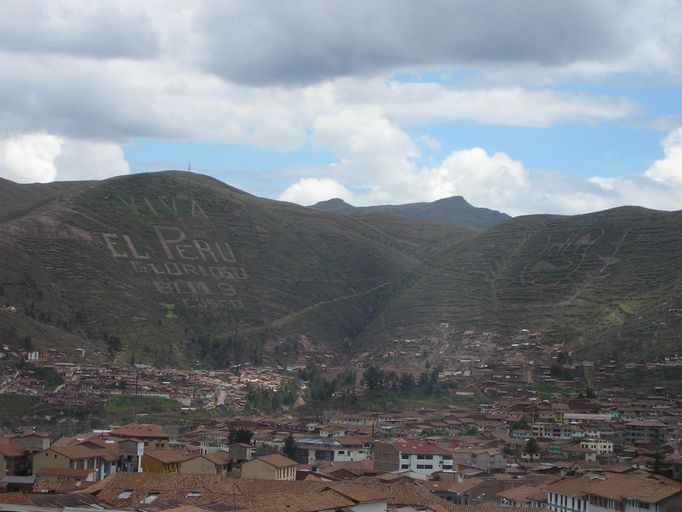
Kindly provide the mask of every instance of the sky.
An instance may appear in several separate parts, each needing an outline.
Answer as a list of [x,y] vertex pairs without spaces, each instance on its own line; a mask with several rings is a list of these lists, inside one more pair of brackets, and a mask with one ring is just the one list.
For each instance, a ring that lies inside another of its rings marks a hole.
[[174,0],[60,1],[4,0],[0,3],[0,177],[23,183],[105,178],[130,173],[190,168],[259,196],[305,204],[338,197],[356,205],[397,204],[461,195],[471,203],[517,215],[540,213],[579,214],[628,204],[673,211],[682,208],[682,1],[666,0],[549,2],[545,0],[326,0],[200,0],[185,3]]

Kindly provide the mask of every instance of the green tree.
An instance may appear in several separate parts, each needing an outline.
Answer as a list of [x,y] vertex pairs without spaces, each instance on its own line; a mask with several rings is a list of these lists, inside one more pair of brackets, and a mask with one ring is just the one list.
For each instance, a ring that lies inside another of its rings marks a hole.
[[365,371],[363,375],[363,379],[365,383],[370,390],[374,390],[379,388],[382,383],[383,379],[383,371],[374,365],[370,365]]
[[27,351],[32,351],[33,349],[32,337],[27,335],[22,338],[22,347]]
[[657,475],[662,473],[661,472],[661,455],[660,451],[656,451],[654,455],[654,458],[652,466],[652,472]]
[[282,452],[283,454],[293,460],[297,460],[297,451],[295,441],[292,435],[288,435],[290,436],[285,440],[284,445]]
[[539,453],[539,447],[537,442],[535,438],[531,437],[532,438],[529,438],[526,444],[525,451],[531,458],[535,455]]
[[251,440],[254,434],[252,431],[244,428],[239,428],[237,429],[230,429],[229,431],[228,440],[229,444],[236,444],[240,443],[247,444],[251,444]]

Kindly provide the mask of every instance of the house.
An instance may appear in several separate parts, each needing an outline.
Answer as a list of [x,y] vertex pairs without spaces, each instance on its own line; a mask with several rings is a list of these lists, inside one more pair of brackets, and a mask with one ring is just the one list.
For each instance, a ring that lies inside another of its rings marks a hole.
[[112,474],[117,472],[117,463],[118,457],[117,448],[113,446],[103,447],[97,447],[89,446],[83,443],[78,443],[67,445],[54,445],[43,451],[33,455],[33,474],[37,475],[48,469],[70,469],[87,470],[88,474],[84,481],[93,482],[101,480]]
[[[206,459],[212,465],[204,467],[210,468],[209,473],[201,473],[204,474],[215,474],[220,475],[227,474],[230,470],[232,466],[232,460],[228,454],[224,452],[215,452],[217,453],[206,454],[197,458]],[[196,474],[191,471],[194,467],[191,463],[186,466],[183,464],[181,468],[181,473],[186,474]]]
[[455,464],[462,465],[473,465],[479,468],[489,471],[501,471],[506,469],[507,463],[506,458],[500,449],[494,448],[457,448],[453,450],[453,460]]
[[229,455],[232,461],[238,464],[253,459],[253,448],[251,445],[243,443],[237,443],[229,445]]
[[118,440],[119,453],[120,457],[119,464],[119,471],[138,472],[142,472],[142,456],[144,452],[144,442],[140,440],[131,438]]
[[121,440],[130,439],[143,442],[145,448],[158,450],[163,449],[170,448],[170,437],[159,425],[149,424],[131,424],[113,429],[110,434],[110,438],[116,440]]
[[429,475],[436,472],[446,470],[453,470],[453,457],[452,452],[433,444],[416,439],[398,439],[390,442],[381,442],[374,445],[374,453],[375,469],[379,472],[388,472],[402,470],[406,470],[424,475]]
[[638,473],[620,474],[611,473],[604,476],[594,478],[580,477],[563,480],[548,486],[548,509],[555,512],[674,512],[682,510],[682,485],[671,480],[658,476]]
[[600,439],[584,439],[580,441],[580,446],[590,451],[590,452],[594,452],[600,455],[610,454],[613,453],[613,442],[608,440]]
[[533,485],[525,484],[496,493],[500,500],[500,504],[508,507],[525,508],[531,507],[538,508],[546,508],[547,502],[547,490]]
[[296,462],[288,458],[278,454],[272,454],[259,457],[243,463],[241,469],[241,478],[246,479],[273,480],[296,480]]
[[367,437],[355,436],[341,436],[334,439],[340,445],[334,454],[334,461],[345,462],[353,462],[371,459],[372,455],[372,446],[371,439]]
[[51,442],[49,434],[44,432],[31,432],[12,437],[10,443],[19,447],[25,452],[34,453],[45,450],[50,447]]
[[0,444],[0,479],[2,479],[6,476],[16,476],[21,475],[26,468],[27,464],[27,458],[24,450],[17,446],[8,443],[6,444]]
[[668,436],[668,426],[658,420],[635,420],[625,424],[625,429],[623,433],[623,438],[626,443],[634,443],[638,441],[651,441],[659,444],[666,443]]
[[190,456],[186,453],[172,449],[162,449],[158,450],[146,450],[142,456],[141,463],[143,473],[180,473],[180,467],[181,463],[189,460]]

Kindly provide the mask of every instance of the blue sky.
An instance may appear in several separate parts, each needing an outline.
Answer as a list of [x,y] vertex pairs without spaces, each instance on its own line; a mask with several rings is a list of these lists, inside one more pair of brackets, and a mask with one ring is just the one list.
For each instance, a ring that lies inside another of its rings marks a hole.
[[114,175],[174,168],[206,173],[256,195],[307,204],[337,196],[355,204],[402,203],[462,195],[472,203],[516,214],[551,212],[573,214],[627,204],[679,210],[682,197],[682,3],[663,0],[553,3],[537,0],[475,2],[430,0],[418,4],[405,0],[276,3],[266,0],[198,1],[189,6],[177,0],[105,3],[31,3],[9,0],[0,4],[0,65],[11,70],[0,84],[0,176],[20,182],[107,178]]

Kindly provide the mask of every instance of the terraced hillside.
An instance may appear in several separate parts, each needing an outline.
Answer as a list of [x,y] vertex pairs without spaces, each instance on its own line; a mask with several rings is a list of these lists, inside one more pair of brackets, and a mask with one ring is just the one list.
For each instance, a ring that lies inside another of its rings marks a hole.
[[517,218],[437,254],[391,292],[363,337],[368,340],[436,334],[439,322],[447,322],[456,329],[480,329],[507,335],[520,328],[541,329],[545,341],[561,343],[585,353],[618,354],[642,357],[675,352],[682,347],[682,212],[667,213],[629,207],[574,217],[548,216],[529,216]]
[[39,351],[54,347],[73,355],[76,348],[128,362],[134,351],[137,360],[159,364],[224,366],[237,361],[272,362],[303,361],[307,354],[330,352],[347,359],[397,338],[440,335],[439,324],[447,321],[452,331],[493,331],[500,340],[522,328],[541,330],[545,343],[562,343],[587,355],[594,353],[642,358],[679,351],[682,346],[682,212],[667,213],[635,208],[622,208],[581,216],[529,216],[512,219],[482,232],[448,223],[417,219],[380,209],[338,214],[257,198],[205,176],[177,171],[127,176],[96,182],[20,185],[0,179],[0,340]]
[[427,236],[428,225],[421,226],[420,240],[394,236],[391,229],[381,229],[361,220],[319,212],[290,204],[256,198],[210,178],[189,173],[171,172],[128,176],[92,183],[21,186],[8,182],[0,182],[0,193],[10,196],[20,191],[30,197],[6,206],[0,228],[0,301],[18,311],[0,311],[0,335],[17,340],[28,338],[37,349],[53,346],[109,351],[122,357],[135,350],[141,360],[180,364],[196,359],[220,366],[238,360],[258,360],[289,339],[308,341],[312,347],[330,350],[354,338],[363,330],[380,295],[417,265],[430,246],[453,230],[435,225],[436,235]]

